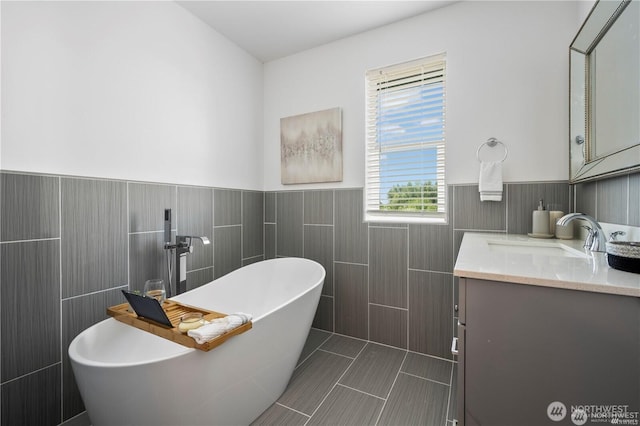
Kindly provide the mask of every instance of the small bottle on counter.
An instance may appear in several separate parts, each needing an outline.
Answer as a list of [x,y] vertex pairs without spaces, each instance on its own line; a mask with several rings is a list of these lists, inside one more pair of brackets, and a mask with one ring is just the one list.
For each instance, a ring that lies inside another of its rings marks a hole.
[[556,235],[556,224],[557,220],[561,218],[565,214],[561,211],[557,210],[550,210],[549,214],[550,220],[550,224],[549,233],[553,235]]
[[550,235],[550,220],[549,211],[544,209],[543,201],[541,198],[539,201],[538,209],[533,211],[533,221],[532,232],[531,236],[536,237],[544,237],[548,238]]

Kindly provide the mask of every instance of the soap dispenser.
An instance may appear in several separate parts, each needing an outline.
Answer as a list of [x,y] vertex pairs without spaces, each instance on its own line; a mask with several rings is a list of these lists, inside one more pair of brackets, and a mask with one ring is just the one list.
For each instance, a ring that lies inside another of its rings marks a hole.
[[550,230],[549,211],[544,209],[543,202],[540,198],[539,203],[537,210],[533,210],[533,222],[532,233],[529,235],[533,237],[543,238],[547,238],[551,237]]

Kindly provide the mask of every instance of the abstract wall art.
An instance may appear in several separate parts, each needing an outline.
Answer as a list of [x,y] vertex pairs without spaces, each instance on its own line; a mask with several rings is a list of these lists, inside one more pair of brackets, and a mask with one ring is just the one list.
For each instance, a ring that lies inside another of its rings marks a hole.
[[293,116],[281,119],[281,184],[291,184],[333,182],[342,181],[343,177],[342,142],[342,121],[340,107],[331,109]]

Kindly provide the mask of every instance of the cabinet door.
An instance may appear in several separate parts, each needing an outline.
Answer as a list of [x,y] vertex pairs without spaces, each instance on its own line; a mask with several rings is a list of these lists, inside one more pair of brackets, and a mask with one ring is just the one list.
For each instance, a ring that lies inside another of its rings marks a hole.
[[591,405],[605,406],[628,405],[630,411],[640,411],[640,298],[477,280],[467,280],[466,297],[466,320],[464,362],[464,401],[466,425],[536,425],[552,424],[546,410],[552,402],[558,401],[564,404],[570,416],[571,407]]

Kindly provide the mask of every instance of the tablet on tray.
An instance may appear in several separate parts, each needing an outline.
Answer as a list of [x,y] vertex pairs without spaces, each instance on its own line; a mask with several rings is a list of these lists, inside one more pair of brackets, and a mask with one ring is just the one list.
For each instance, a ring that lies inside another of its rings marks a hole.
[[122,289],[122,292],[137,316],[153,321],[165,327],[173,328],[173,326],[156,298],[142,296]]

